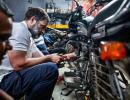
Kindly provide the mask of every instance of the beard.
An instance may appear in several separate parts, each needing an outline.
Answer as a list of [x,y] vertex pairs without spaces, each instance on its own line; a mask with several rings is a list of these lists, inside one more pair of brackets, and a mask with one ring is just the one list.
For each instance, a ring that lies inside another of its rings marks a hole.
[[32,34],[32,38],[37,39],[40,35],[40,33],[38,31],[38,24],[37,23],[31,28],[29,28],[30,33]]
[[30,33],[32,34],[32,38],[36,39],[40,36],[38,32],[39,31],[32,30],[34,29],[29,29]]

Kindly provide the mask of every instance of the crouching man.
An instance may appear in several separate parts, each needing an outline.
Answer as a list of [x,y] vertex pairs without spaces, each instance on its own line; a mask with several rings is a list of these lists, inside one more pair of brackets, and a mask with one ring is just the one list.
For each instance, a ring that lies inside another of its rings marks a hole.
[[[29,8],[25,15],[25,20],[21,22],[17,23],[13,23],[13,26],[12,35],[9,40],[13,48],[12,50],[8,51],[8,53],[5,57],[3,61],[2,65],[5,66],[6,73],[2,80],[0,84],[1,88],[9,94],[16,100],[20,98],[24,95],[26,95],[26,100],[50,100],[55,85],[58,77],[58,70],[57,65],[61,60],[61,56],[60,56],[53,54],[47,55],[43,55],[37,48],[32,38],[33,36],[38,35],[43,32],[44,32],[48,24],[49,20],[49,18],[47,14],[43,9],[39,8]],[[69,59],[74,56],[74,54],[70,54],[68,55],[64,55]]]

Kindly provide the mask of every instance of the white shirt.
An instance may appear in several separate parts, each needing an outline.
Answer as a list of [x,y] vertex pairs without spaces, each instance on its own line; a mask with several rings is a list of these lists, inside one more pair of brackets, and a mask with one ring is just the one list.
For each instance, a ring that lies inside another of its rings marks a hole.
[[[33,57],[32,56],[32,52],[34,52],[38,51],[38,49],[35,44],[31,36],[31,34],[28,29],[27,24],[26,25],[25,21],[24,21],[20,23],[13,23],[12,35],[11,36],[9,39],[11,46],[12,44],[13,50],[20,51],[26,51],[27,53],[26,57],[29,58]],[[8,56],[7,53],[4,57],[4,60],[3,58],[2,63],[0,67],[0,79],[1,79],[11,71],[13,71],[13,68],[11,64],[10,65],[10,61]]]

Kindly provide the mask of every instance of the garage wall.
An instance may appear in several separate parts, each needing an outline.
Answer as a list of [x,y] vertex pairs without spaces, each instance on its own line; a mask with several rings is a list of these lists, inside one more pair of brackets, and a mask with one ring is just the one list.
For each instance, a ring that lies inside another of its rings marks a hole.
[[46,0],[46,2],[48,2],[53,1],[56,5],[56,7],[63,9],[68,9],[68,6],[70,6],[72,2],[72,0]]
[[[5,2],[14,13],[14,19],[15,21],[19,21],[23,20],[25,13],[28,8],[28,7],[32,6],[33,7],[40,7],[45,8],[45,4],[48,2],[53,1],[51,0],[4,0],[2,1],[6,1]],[[68,9],[68,3],[72,1],[70,0],[52,0],[55,2],[56,6],[57,7],[63,9]],[[28,2],[31,1],[32,1],[32,3]]]
[[24,18],[25,13],[28,8],[28,7],[32,6],[33,7],[40,7],[44,8],[45,6],[45,2],[47,1],[43,0],[32,0],[32,3],[28,2],[30,0],[2,0],[5,1],[5,2],[13,12],[14,14],[14,20],[17,21],[22,21]]

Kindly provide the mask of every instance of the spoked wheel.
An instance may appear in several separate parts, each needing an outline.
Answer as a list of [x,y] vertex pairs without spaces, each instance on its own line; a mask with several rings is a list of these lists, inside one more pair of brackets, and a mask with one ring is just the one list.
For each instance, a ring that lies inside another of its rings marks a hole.
[[[127,69],[129,66],[129,64],[125,62],[126,59],[125,59],[122,61],[113,61],[113,63],[116,73],[119,83],[121,90],[122,88],[122,93],[124,97],[124,100],[129,100],[130,98],[130,77],[129,70]],[[129,60],[128,58],[127,60]]]
[[93,57],[95,58],[93,62],[93,67],[91,67],[91,71],[93,71],[90,73],[93,73],[91,77],[91,83],[90,94],[91,100],[129,100],[130,96],[130,86],[129,82],[130,84],[129,75],[127,73],[127,72],[123,66],[125,65],[122,64],[121,66],[121,64],[116,62],[106,61],[105,62],[101,61],[100,57],[99,57],[95,55]]

